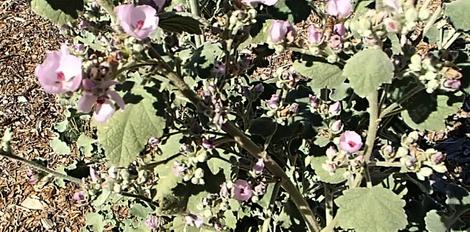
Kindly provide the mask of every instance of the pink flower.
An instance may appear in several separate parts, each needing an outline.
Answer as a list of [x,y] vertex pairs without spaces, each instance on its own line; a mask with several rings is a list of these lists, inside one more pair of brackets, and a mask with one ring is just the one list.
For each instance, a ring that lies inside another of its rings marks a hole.
[[332,35],[329,40],[328,45],[333,49],[338,50],[336,49],[341,49],[342,45],[342,41],[341,36],[337,35]]
[[386,18],[385,20],[384,18],[384,23],[386,31],[389,32],[395,33],[399,32],[400,28],[400,24],[395,20],[391,18]]
[[239,179],[235,181],[232,191],[232,197],[239,201],[247,201],[251,198],[252,194],[252,189],[250,184],[245,180],[243,180]]
[[77,191],[79,192],[75,192],[72,198],[74,198],[72,199],[80,203],[81,201],[82,203],[85,199],[86,195],[85,191]]
[[270,29],[269,30],[269,36],[270,38],[273,43],[279,43],[285,40],[289,35],[293,35],[295,32],[293,27],[288,21],[278,20],[274,20],[271,25]]
[[342,109],[341,101],[340,103],[339,101],[329,106],[329,114],[332,116],[336,116],[340,114]]
[[308,39],[310,43],[315,44],[320,44],[323,40],[323,33],[321,29],[313,25],[311,25],[308,29]]
[[115,12],[119,21],[119,23],[123,30],[128,34],[140,40],[146,39],[156,30],[159,20],[159,19],[156,15],[156,11],[152,6],[146,5],[135,6],[131,4],[118,5],[120,6],[115,7]]
[[309,97],[309,101],[310,105],[311,108],[316,109],[319,105],[319,101],[318,97],[314,96],[316,95],[311,95],[310,93]]
[[151,215],[147,217],[145,221],[145,225],[151,230],[156,229],[161,226],[162,222],[159,217],[152,215]]
[[345,24],[340,23],[339,24],[335,24],[333,30],[337,35],[342,36],[346,33],[346,29],[344,25]]
[[98,175],[96,171],[93,167],[90,167],[89,169],[90,177],[92,181],[92,182],[96,182],[99,178],[98,179]]
[[383,0],[383,2],[384,6],[388,7],[394,11],[398,11],[400,8],[400,0]]
[[242,0],[242,4],[243,3],[247,5],[251,5],[255,6],[259,3],[269,6],[272,6],[276,4],[278,0]]
[[363,145],[362,140],[360,135],[353,131],[346,131],[340,135],[340,141],[339,145],[342,150],[347,152],[350,153],[354,153],[360,150],[362,146]]
[[276,94],[273,94],[270,99],[270,100],[267,101],[267,104],[270,108],[275,109],[279,107],[280,96]]
[[92,80],[88,79],[83,79],[83,86],[84,90],[80,99],[78,103],[78,108],[79,112],[90,113],[94,107],[94,112],[93,116],[97,122],[106,122],[112,115],[115,111],[114,103],[110,100],[112,100],[120,107],[118,108],[124,109],[125,105],[124,101],[116,91],[108,89],[113,85],[119,83],[115,81],[106,81],[96,82]]
[[337,151],[335,147],[334,146],[330,146],[326,151],[326,155],[329,160],[333,160],[337,154]]
[[257,174],[261,174],[263,172],[265,165],[263,159],[258,159],[258,160],[253,167],[254,172]]
[[37,77],[41,86],[45,92],[53,94],[58,94],[63,93],[69,91],[74,91],[78,89],[80,85],[82,78],[82,64],[81,60],[77,57],[69,54],[67,46],[63,44],[60,50],[56,51],[48,52],[45,59],[43,63],[37,66],[35,70],[35,74]]
[[443,84],[444,87],[447,88],[454,90],[456,90],[460,88],[461,84],[460,80],[456,80],[450,79],[449,80],[445,80]]
[[327,4],[327,13],[330,15],[335,16],[338,18],[346,18],[352,14],[353,8],[352,3],[351,5],[351,0],[329,0]]

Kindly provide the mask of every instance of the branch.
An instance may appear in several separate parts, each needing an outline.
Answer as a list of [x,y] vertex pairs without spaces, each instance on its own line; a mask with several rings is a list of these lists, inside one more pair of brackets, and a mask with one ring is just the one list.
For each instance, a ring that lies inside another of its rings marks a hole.
[[67,180],[74,183],[81,185],[82,181],[80,179],[63,174],[50,169],[44,166],[34,162],[15,155],[10,152],[7,152],[0,148],[0,156],[5,157],[12,160],[18,161],[31,167],[46,173],[50,174],[55,177],[61,179]]
[[[230,121],[226,121],[221,127],[224,132],[233,137],[236,143],[246,150],[250,155],[257,159],[261,158],[265,160],[265,165],[268,170],[281,180],[281,185],[288,193],[308,226],[309,230],[317,232],[320,231],[320,227],[313,212],[308,203],[281,167],[271,158],[267,154],[261,147],[257,145]],[[200,109],[203,109],[211,113],[211,110],[203,102],[199,96],[178,76],[171,70],[167,68],[167,78],[179,89],[181,93]]]

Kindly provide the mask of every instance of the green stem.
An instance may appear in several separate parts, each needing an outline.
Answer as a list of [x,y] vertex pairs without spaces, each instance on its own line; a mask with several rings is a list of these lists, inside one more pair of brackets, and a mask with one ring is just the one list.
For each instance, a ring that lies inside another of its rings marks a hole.
[[[192,15],[198,18],[200,17],[200,11],[199,7],[198,0],[188,0],[189,2],[190,8]],[[204,42],[204,38],[203,35],[195,35],[195,39],[196,47],[202,46],[200,45]]]
[[[364,169],[367,169],[373,150],[377,133],[379,122],[380,121],[379,114],[378,95],[378,91],[373,91],[373,93],[367,97],[369,104],[369,120],[368,131],[366,140],[365,144],[364,159],[366,163]],[[364,175],[362,171],[356,177],[351,187],[359,187]],[[370,179],[368,179],[368,186],[371,186]]]
[[23,158],[15,155],[10,152],[6,152],[2,149],[0,147],[0,156],[8,158],[12,160],[18,161],[27,165],[33,168],[46,173],[51,174],[51,175],[60,179],[68,180],[69,181],[80,185],[83,183],[80,179],[63,174],[50,169],[32,161]]
[[[226,121],[221,127],[224,132],[233,137],[236,143],[246,150],[250,155],[257,159],[264,158],[266,168],[277,177],[280,178],[281,185],[288,193],[304,219],[309,229],[316,232],[320,231],[320,227],[313,212],[308,203],[281,167],[270,157],[266,153],[261,147],[257,145],[230,121]],[[184,81],[184,80],[170,69],[166,69],[167,78],[179,89],[181,93],[200,109],[203,109],[210,113],[211,109],[207,108],[201,99]]]

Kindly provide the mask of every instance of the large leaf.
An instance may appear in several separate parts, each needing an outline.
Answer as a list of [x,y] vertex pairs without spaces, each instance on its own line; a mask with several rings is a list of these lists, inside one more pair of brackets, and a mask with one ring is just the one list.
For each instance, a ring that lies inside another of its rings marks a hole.
[[370,48],[359,52],[348,60],[344,68],[344,75],[349,79],[351,87],[353,88],[356,94],[362,97],[370,95],[373,91],[377,91],[381,84],[386,83],[391,83],[394,73],[394,65],[386,54],[382,50]]
[[405,122],[411,127],[415,129],[424,130],[441,130],[445,129],[445,119],[450,115],[456,112],[460,106],[462,102],[454,102],[449,105],[448,103],[449,97],[442,95],[437,96],[437,100],[432,98],[431,96],[423,92],[417,95],[408,101],[405,107],[407,110],[402,112],[401,114]]
[[98,126],[98,135],[99,141],[104,147],[106,152],[106,156],[112,165],[123,167],[127,166],[131,162],[136,159],[139,153],[145,146],[150,136],[159,137],[163,134],[163,130],[165,126],[165,120],[161,117],[157,116],[155,110],[152,105],[152,101],[145,99],[134,105],[127,105],[125,111],[116,112],[110,120],[106,124]]
[[75,19],[78,18],[78,13],[83,10],[84,4],[83,0],[31,0],[31,7],[34,12],[39,15],[46,18],[59,25],[62,25]]
[[294,70],[302,75],[311,79],[310,85],[312,89],[327,88],[335,88],[339,87],[344,82],[346,78],[342,74],[341,69],[337,66],[329,63],[319,62],[303,63],[296,61],[293,65]]
[[404,208],[405,202],[397,195],[391,191],[380,186],[376,186],[372,188],[356,188],[343,191],[344,195],[336,199],[335,202],[339,207],[337,217],[340,226],[345,229],[353,229],[357,232],[395,232],[399,230],[404,229],[407,224],[407,219]]
[[466,30],[470,30],[470,13],[469,15],[468,11],[470,8],[470,1],[466,0],[457,0],[445,5],[445,14],[449,17],[453,24],[457,29]]
[[320,157],[314,157],[310,160],[310,164],[312,168],[318,176],[322,182],[324,182],[332,184],[337,184],[345,181],[347,179],[343,176],[346,170],[345,168],[341,168],[337,169],[335,173],[331,174],[322,167],[323,166],[321,165],[326,163],[327,156],[322,156]]
[[439,214],[437,210],[432,210],[427,213],[425,218],[424,218],[426,225],[426,229],[430,232],[437,232],[446,231],[447,229],[446,223],[444,218]]
[[202,26],[201,22],[194,18],[189,14],[170,12],[165,12],[159,15],[159,27],[166,31],[179,33],[183,32],[187,32],[193,34],[201,34],[202,32],[201,28]]
[[104,221],[104,217],[98,213],[94,212],[86,214],[85,218],[86,222],[86,225],[88,225],[92,226],[94,232],[99,232],[104,231],[104,227],[105,225]]

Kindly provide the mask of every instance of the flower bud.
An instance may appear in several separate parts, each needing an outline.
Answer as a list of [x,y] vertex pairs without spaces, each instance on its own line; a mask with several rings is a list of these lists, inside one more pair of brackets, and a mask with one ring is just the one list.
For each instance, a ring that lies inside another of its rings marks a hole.
[[311,25],[308,29],[308,41],[312,44],[318,44],[322,43],[323,39],[323,33],[321,29],[313,25]]
[[340,103],[339,101],[329,106],[329,112],[330,116],[336,116],[340,114],[342,109],[341,101]]
[[279,107],[279,102],[280,98],[279,95],[275,94],[273,94],[270,99],[270,100],[267,101],[267,104],[270,108],[275,109]]
[[332,133],[337,134],[341,133],[341,130],[342,132],[344,126],[341,120],[336,120],[331,123],[330,123],[329,127]]
[[441,152],[436,152],[435,154],[431,155],[431,160],[435,165],[439,164],[443,162],[445,158],[445,155]]
[[459,89],[461,85],[461,81],[460,80],[456,80],[448,79],[450,80],[445,80],[443,84],[444,87],[447,88],[451,90],[457,90]]
[[333,30],[337,35],[342,36],[346,33],[346,29],[343,23],[338,23],[340,24],[335,24]]

